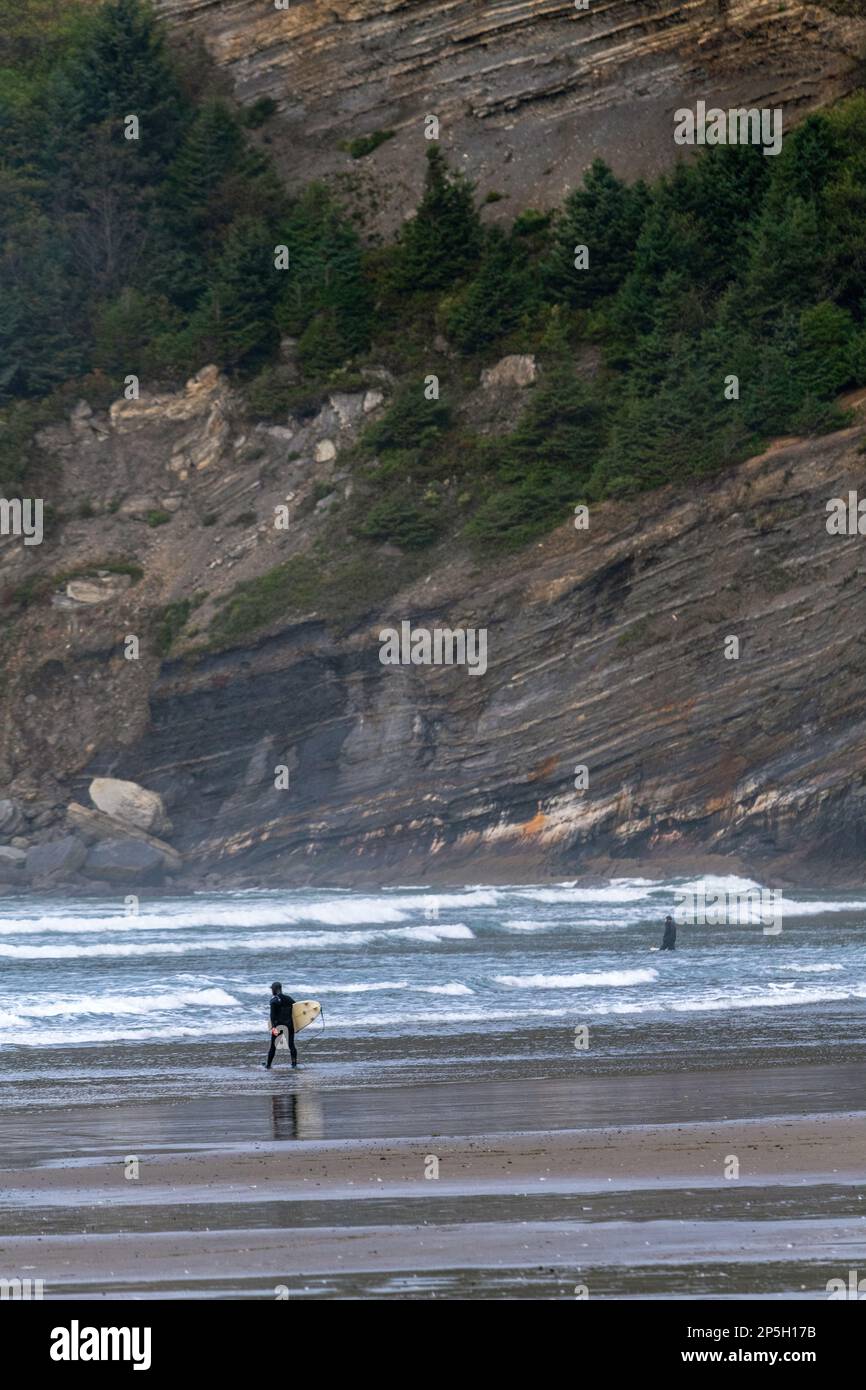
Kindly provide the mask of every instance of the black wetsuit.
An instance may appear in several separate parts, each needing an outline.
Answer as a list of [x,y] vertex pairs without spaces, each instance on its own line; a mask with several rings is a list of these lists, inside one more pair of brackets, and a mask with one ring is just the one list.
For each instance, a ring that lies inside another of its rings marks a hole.
[[674,922],[670,921],[665,924],[662,944],[660,950],[676,950],[676,926]]
[[[297,1052],[295,1047],[292,1011],[294,1001],[288,994],[273,994],[270,1003],[270,1019],[272,1028],[283,1025],[287,1028],[289,1048],[293,1066],[297,1066]],[[274,1060],[277,1041],[276,1037],[272,1036],[266,1064],[269,1068]]]

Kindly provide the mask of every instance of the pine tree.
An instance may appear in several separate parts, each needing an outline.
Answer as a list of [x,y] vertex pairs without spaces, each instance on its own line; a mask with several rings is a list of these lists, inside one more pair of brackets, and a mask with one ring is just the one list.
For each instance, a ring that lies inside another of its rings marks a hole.
[[797,375],[805,394],[813,395],[819,399],[829,400],[852,381],[855,325],[849,312],[832,303],[825,301],[800,313],[797,362]]
[[[76,31],[70,54],[46,78],[41,139],[36,164],[46,186],[42,201],[53,222],[57,254],[95,299],[112,294],[132,280],[145,261],[156,192],[176,148],[186,116],[186,106],[165,49],[162,31],[149,5],[139,0],[110,0],[85,19]],[[134,115],[138,122],[138,138],[127,139],[126,118]]]
[[501,230],[493,228],[488,232],[479,272],[446,317],[446,335],[461,351],[469,353],[478,351],[514,329],[533,298],[529,271],[524,258],[518,259],[519,248]]
[[322,185],[311,185],[295,206],[277,239],[289,249],[289,268],[283,273],[277,319],[282,331],[301,336],[300,355],[303,368],[315,375],[332,369],[347,358],[367,349],[372,327],[372,301],[364,276],[363,258],[359,238]]
[[743,261],[747,258],[756,220],[760,214],[768,188],[773,160],[766,158],[759,146],[734,144],[707,147],[694,162],[686,165],[680,187],[680,211],[689,213],[700,229],[700,260],[693,263],[693,277],[701,279],[707,300],[713,300],[740,271]]
[[[648,201],[648,193],[644,184],[638,183],[631,189],[617,179],[604,161],[596,158],[584,176],[583,187],[572,192],[567,199],[555,230],[554,242],[542,272],[546,289],[553,298],[580,307],[586,307],[617,290],[632,267],[635,248]],[[576,250],[580,245],[588,248],[588,268],[579,269],[574,265]]]
[[41,396],[76,374],[86,361],[87,345],[76,328],[80,323],[81,306],[75,293],[76,282],[59,258],[46,220],[32,216],[16,227],[14,236],[6,238],[0,257],[0,282],[4,287],[0,300],[0,401],[17,396]]
[[433,143],[427,150],[427,167],[422,200],[414,216],[404,227],[401,234],[397,281],[402,288],[409,290],[431,290],[451,286],[474,265],[480,254],[483,238],[481,223],[474,205],[472,184],[459,173],[451,173],[440,149]]
[[181,147],[168,172],[163,197],[163,202],[175,230],[181,235],[197,237],[216,220],[212,201],[223,179],[239,160],[244,144],[243,135],[239,122],[223,101],[211,99],[204,102],[197,112],[186,134]]
[[728,300],[726,309],[729,324],[733,329],[746,322],[755,334],[770,335],[782,315],[789,309],[797,309],[826,297],[829,289],[828,249],[816,201],[793,197],[780,204],[771,197],[757,224],[749,261],[738,285]]
[[144,373],[145,348],[155,336],[179,330],[179,316],[163,297],[149,296],[136,289],[127,287],[115,298],[99,305],[94,315],[94,342],[92,359],[96,367],[111,374]]
[[513,434],[491,448],[491,462],[493,473],[491,492],[478,509],[467,529],[475,538],[511,548],[522,545],[566,515],[568,508],[586,495],[592,472],[604,440],[605,423],[602,408],[591,387],[576,378],[570,362],[558,352],[556,332],[550,337],[554,350],[547,368]]
[[[110,0],[96,11],[85,37],[57,73],[47,96],[54,136],[46,155],[51,161],[77,143],[88,128],[106,124],[116,140],[131,147],[148,169],[165,166],[179,145],[186,105],[166,52],[163,34],[150,5],[140,0]],[[139,117],[140,140],[125,141],[122,122],[130,114]]]
[[347,346],[334,311],[330,309],[321,309],[309,322],[298,342],[298,361],[306,375],[313,378],[326,376],[343,363],[347,356]]
[[693,279],[702,262],[702,228],[693,213],[683,204],[681,179],[676,176],[669,182],[663,181],[655,188],[634,253],[634,265],[627,275],[608,312],[612,360],[628,364],[635,340],[653,330],[660,287],[669,273],[680,273],[686,280]]
[[190,324],[190,336],[198,339],[202,351],[222,365],[251,364],[265,357],[276,348],[279,336],[274,317],[279,272],[274,268],[272,239],[263,221],[247,217],[233,225],[212,272],[210,285]]

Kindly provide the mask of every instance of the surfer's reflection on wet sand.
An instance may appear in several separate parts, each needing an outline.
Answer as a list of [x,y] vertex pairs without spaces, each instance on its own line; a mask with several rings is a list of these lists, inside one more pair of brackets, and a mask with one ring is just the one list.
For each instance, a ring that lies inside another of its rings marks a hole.
[[288,1094],[271,1096],[271,1111],[273,1138],[277,1140],[302,1140],[321,1139],[324,1135],[324,1119],[321,1103],[317,1095],[298,1093],[294,1091]]

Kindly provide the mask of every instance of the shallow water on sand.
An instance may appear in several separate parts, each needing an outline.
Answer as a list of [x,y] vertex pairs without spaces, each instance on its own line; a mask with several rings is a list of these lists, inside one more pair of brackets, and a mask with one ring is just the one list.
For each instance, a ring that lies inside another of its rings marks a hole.
[[[0,1108],[28,1109],[223,1094],[281,1094],[280,1072],[260,1072],[270,980],[278,978],[295,998],[318,998],[325,1018],[299,1037],[303,1070],[315,1069],[320,1087],[338,1090],[514,1076],[572,1079],[575,1075],[749,1068],[799,1062],[855,1062],[866,1051],[866,893],[784,894],[782,933],[766,936],[759,925],[681,927],[676,954],[653,952],[681,881],[620,880],[595,889],[569,886],[418,890],[250,892],[142,898],[136,916],[111,899],[2,898],[0,911]],[[743,880],[705,880],[708,890],[746,886]]]

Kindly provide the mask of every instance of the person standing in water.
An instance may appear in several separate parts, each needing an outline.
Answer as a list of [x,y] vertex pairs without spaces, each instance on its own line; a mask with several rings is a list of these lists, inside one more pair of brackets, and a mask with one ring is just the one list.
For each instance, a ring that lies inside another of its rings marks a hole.
[[297,1053],[295,1045],[292,1010],[295,1002],[291,997],[282,992],[281,982],[275,982],[271,985],[272,995],[270,1003],[271,1041],[266,1062],[261,1064],[268,1070],[273,1064],[280,1027],[286,1027],[292,1067],[297,1067]]
[[663,951],[668,950],[672,951],[676,949],[676,926],[673,917],[667,914],[664,924],[664,930],[662,943],[660,949]]

